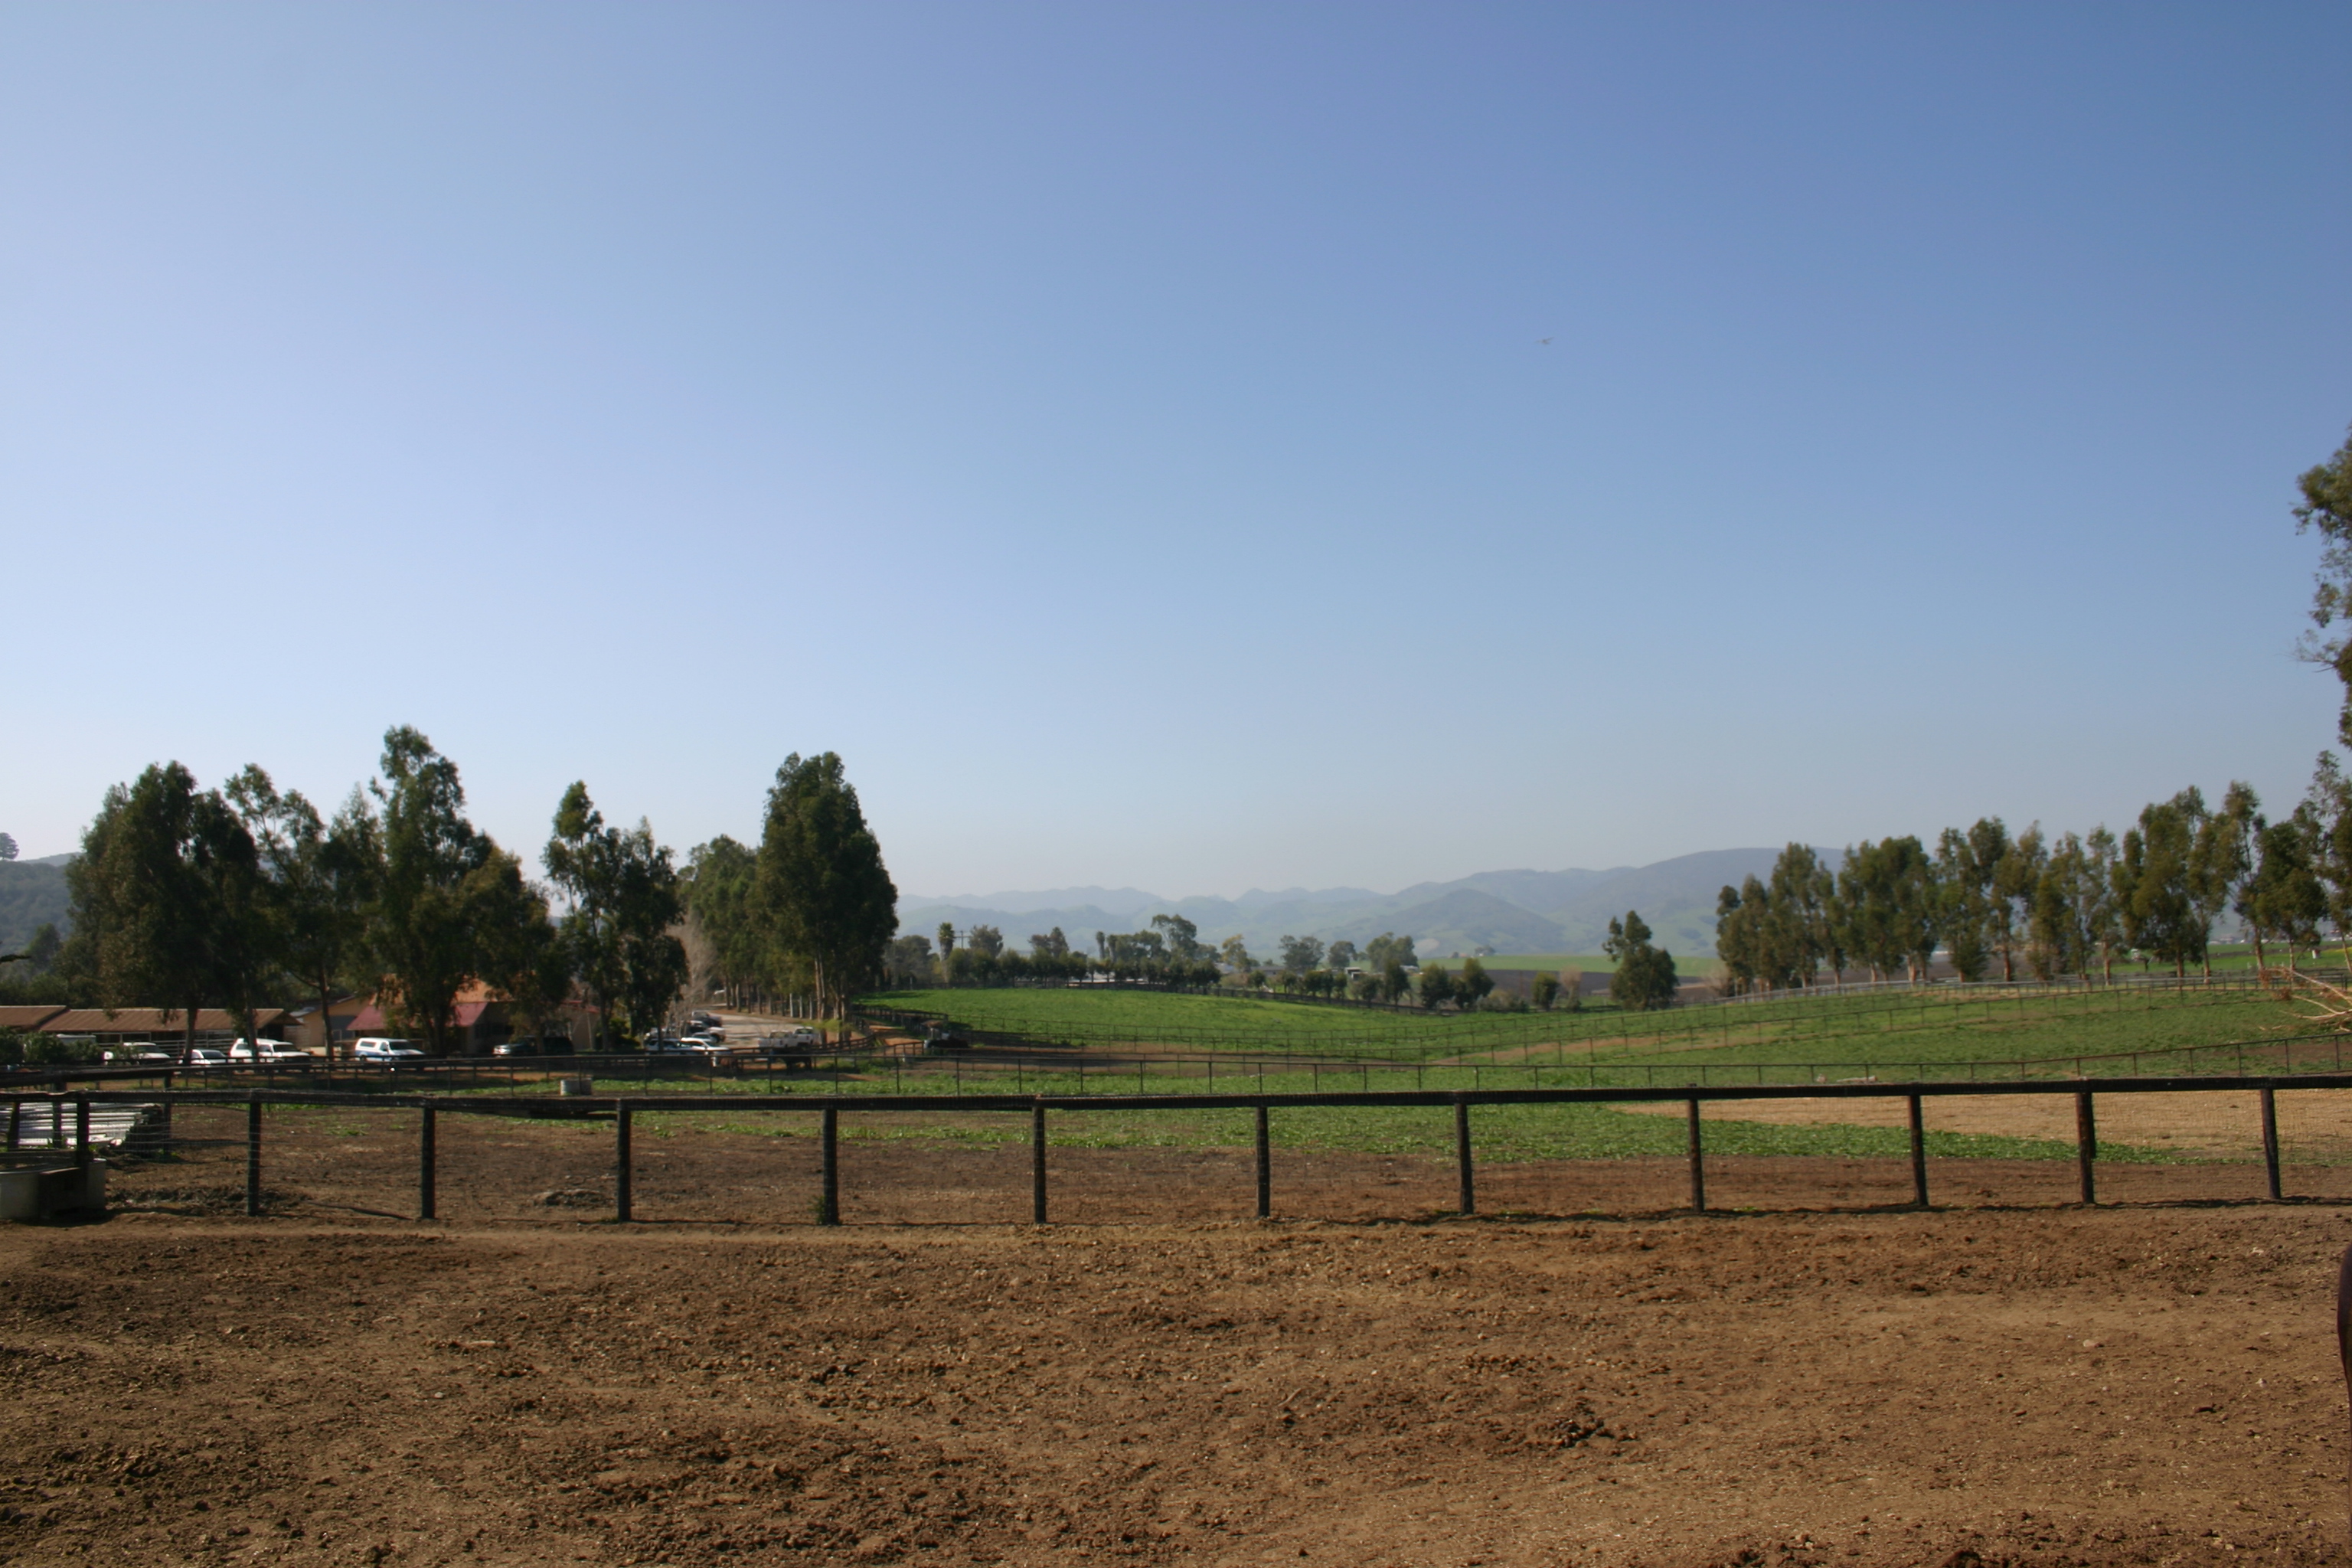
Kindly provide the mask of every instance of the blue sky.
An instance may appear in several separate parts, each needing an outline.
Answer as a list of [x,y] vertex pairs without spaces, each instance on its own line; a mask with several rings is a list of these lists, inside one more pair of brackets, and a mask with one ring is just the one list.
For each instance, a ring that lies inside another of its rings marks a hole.
[[106,785],[170,756],[215,779],[247,761],[327,798],[370,773],[385,726],[415,723],[461,764],[481,825],[530,850],[569,780],[677,846],[756,828],[765,783],[788,752],[842,752],[907,892],[1128,883],[1177,894],[1640,862],[1719,846],[1923,833],[1986,814],[2084,828],[2181,787],[2243,777],[2284,805],[2333,733],[2334,689],[2292,658],[2316,549],[2292,531],[2293,477],[2336,448],[2352,417],[2352,111],[2328,68],[2352,53],[2342,5],[3,5],[0,17],[0,520],[16,631],[0,820],[32,856],[70,848]]

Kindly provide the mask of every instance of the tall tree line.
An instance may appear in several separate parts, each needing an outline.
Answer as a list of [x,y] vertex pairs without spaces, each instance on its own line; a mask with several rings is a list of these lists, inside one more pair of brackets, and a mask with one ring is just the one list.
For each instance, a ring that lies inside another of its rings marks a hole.
[[2323,752],[2309,792],[2283,819],[2269,821],[2251,786],[2233,782],[2216,804],[2193,786],[2145,807],[2119,837],[2104,826],[2048,839],[2037,825],[2012,836],[1999,816],[1943,831],[1931,853],[1917,837],[1892,837],[1849,847],[1833,873],[1808,846],[1788,845],[1767,879],[1751,877],[1718,894],[1717,951],[1734,991],[1791,989],[1863,971],[1873,979],[1923,979],[1939,950],[1960,979],[2111,975],[2117,956],[2134,953],[2185,975],[2192,965],[2210,973],[2210,949],[2217,922],[2234,914],[2255,944],[2261,967],[2273,942],[2291,955],[2315,946],[2324,924],[2352,928],[2352,795],[2334,753]]
[[226,1007],[249,1037],[264,1005],[355,992],[377,1000],[396,1028],[444,1055],[457,1044],[457,998],[478,984],[505,998],[523,1029],[545,1034],[569,1000],[588,1002],[605,1045],[635,1042],[667,1020],[688,973],[680,925],[690,905],[713,938],[726,973],[750,975],[797,965],[828,1004],[878,976],[897,896],[836,755],[789,759],[769,795],[767,828],[756,852],[722,837],[700,847],[683,875],[647,822],[609,824],[583,782],[572,784],[558,803],[541,854],[545,884],[469,820],[458,768],[414,728],[387,731],[376,775],[330,815],[255,766],[208,790],[180,763],[157,763],[107,794],[68,873],[75,921],[51,967],[82,996],[105,1006],[163,1005],[183,1011],[191,1041],[198,1008]]
[[682,889],[685,904],[710,947],[720,984],[740,1001],[807,995],[820,1016],[840,1017],[851,996],[883,981],[890,968],[898,893],[839,755],[828,752],[804,759],[795,752],[780,767],[768,795],[760,843],[754,847],[722,836],[693,850]]

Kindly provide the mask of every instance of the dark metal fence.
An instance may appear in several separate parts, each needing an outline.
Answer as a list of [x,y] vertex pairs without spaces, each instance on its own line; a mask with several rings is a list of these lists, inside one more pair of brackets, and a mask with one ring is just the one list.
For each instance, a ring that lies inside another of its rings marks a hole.
[[[1255,1119],[1256,1215],[1273,1215],[1269,1115],[1276,1110],[1370,1106],[1444,1109],[1453,1112],[1459,1214],[1476,1214],[1473,1111],[1480,1106],[1681,1101],[1686,1110],[1690,1209],[1706,1212],[1706,1157],[1700,1109],[1704,1102],[1795,1099],[1902,1099],[1907,1101],[1913,1203],[1924,1208],[1931,1201],[1922,1105],[1939,1094],[2066,1094],[2074,1100],[2079,1193],[2084,1205],[2096,1203],[2096,1100],[2099,1096],[2256,1091],[2268,1198],[2283,1197],[2275,1096],[2285,1091],[2352,1089],[2352,1075],[2305,1073],[2001,1081],[1441,1090],[1274,1094],[950,1095],[848,1095],[766,1099],[730,1095],[449,1097],[170,1090],[155,1096],[104,1089],[7,1099],[8,1153],[17,1161],[64,1158],[64,1129],[73,1129],[70,1158],[86,1168],[92,1156],[94,1120],[102,1126],[108,1109],[132,1104],[160,1105],[167,1120],[173,1107],[241,1107],[245,1112],[245,1212],[262,1213],[267,1106],[404,1108],[417,1111],[415,1214],[435,1219],[439,1161],[438,1120],[442,1115],[608,1121],[614,1128],[614,1221],[634,1221],[632,1119],[645,1111],[813,1114],[818,1119],[822,1154],[818,1223],[840,1224],[839,1131],[843,1117],[876,1112],[942,1111],[1025,1116],[1032,1152],[1032,1221],[1047,1224],[1050,1206],[1045,1159],[1048,1113],[1212,1108],[1251,1110]],[[15,1141],[28,1122],[47,1134],[29,1150]]]

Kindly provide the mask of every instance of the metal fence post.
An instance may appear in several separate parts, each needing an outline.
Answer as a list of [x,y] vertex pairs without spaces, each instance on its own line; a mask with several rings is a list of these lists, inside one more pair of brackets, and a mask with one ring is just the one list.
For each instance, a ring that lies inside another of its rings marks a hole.
[[2265,1087],[2260,1092],[2262,1140],[2266,1170],[2268,1197],[2274,1202],[2282,1199],[2281,1161],[2275,1107],[2275,1090]]
[[86,1173],[91,1163],[91,1152],[89,1130],[90,1102],[87,1094],[77,1097],[76,1104],[75,1160],[78,1168]]
[[247,1154],[245,1212],[247,1217],[258,1217],[262,1208],[261,1164],[262,1159],[262,1101],[258,1094],[254,1094],[247,1102]]
[[419,1216],[421,1220],[434,1220],[436,1216],[436,1108],[428,1104],[421,1108],[419,1133]]
[[1033,1102],[1031,1116],[1032,1171],[1032,1224],[1042,1226],[1048,1223],[1045,1108],[1041,1096]]
[[1686,1100],[1688,1154],[1692,1209],[1703,1214],[1706,1210],[1703,1142],[1699,1098],[1692,1095]]
[[1470,1131],[1469,1101],[1466,1094],[1457,1090],[1454,1097],[1455,1138],[1458,1173],[1458,1212],[1465,1216],[1475,1214],[1474,1169]]
[[838,1114],[837,1108],[827,1106],[822,1110],[822,1186],[819,1208],[819,1225],[830,1226],[839,1225],[837,1140]]
[[1259,1219],[1270,1219],[1271,1210],[1269,1109],[1265,1103],[1260,1102],[1255,1107],[1255,1131],[1256,1215]]
[[1916,1092],[1908,1096],[1908,1118],[1911,1158],[1916,1205],[1923,1209],[1930,1206],[1924,1133],[1923,1097]]
[[631,1142],[632,1130],[632,1108],[626,1099],[617,1099],[614,1103],[615,1132],[615,1220],[625,1224],[633,1219],[633,1165]]
[[2095,1163],[2096,1155],[2096,1140],[2093,1094],[2087,1090],[2077,1090],[2075,1096],[2081,1203],[2087,1205],[2095,1205]]

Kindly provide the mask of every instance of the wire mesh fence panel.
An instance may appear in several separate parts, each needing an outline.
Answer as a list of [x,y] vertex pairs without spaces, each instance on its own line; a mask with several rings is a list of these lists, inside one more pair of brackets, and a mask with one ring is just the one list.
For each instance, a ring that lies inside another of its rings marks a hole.
[[297,1204],[353,1215],[404,1219],[417,1214],[419,1111],[403,1107],[270,1105],[263,1115],[262,1182],[273,1210]]
[[650,1104],[632,1113],[633,1218],[639,1223],[705,1223],[768,1226],[815,1222],[820,1185],[819,1110],[815,1105],[778,1111],[753,1101],[740,1111],[673,1111]]
[[[1458,1211],[1470,1186],[1479,1213],[1647,1212],[1691,1206],[1698,1193],[1686,1160],[1685,1118],[1696,1105],[1705,1151],[1696,1171],[1710,1208],[1876,1208],[1914,1202],[1910,1107],[1922,1106],[1921,1163],[1937,1205],[2070,1203],[2088,1188],[2078,1167],[2083,1096],[2096,1100],[2095,1190],[2102,1202],[2251,1201],[2269,1192],[2263,1105],[2273,1103],[2285,1196],[2352,1196],[2352,1086],[2337,1076],[2057,1080],[1906,1089],[1866,1079],[1838,1086],[1667,1088],[1653,1101],[1590,1100],[1530,1067],[1325,1065],[1271,1076],[1267,1212],[1296,1219],[1399,1219]],[[169,1135],[152,1159],[122,1161],[117,1200],[135,1207],[242,1213],[252,1190],[263,1213],[327,1212],[405,1221],[603,1223],[619,1212],[617,1106],[629,1108],[634,1219],[645,1223],[775,1226],[819,1220],[824,1118],[835,1118],[840,1216],[847,1223],[1025,1224],[1034,1209],[1030,1096],[971,1097],[1004,1085],[1003,1065],[977,1063],[964,1097],[925,1104],[912,1097],[958,1082],[931,1074],[892,1093],[877,1079],[835,1093],[580,1100],[449,1097],[429,1101],[434,1159],[425,1164],[426,1105],[275,1102],[261,1109],[257,1186],[248,1189],[249,1101],[173,1103]],[[1211,1092],[1203,1063],[1176,1060],[1106,1064],[1106,1083],[1079,1097],[1047,1100],[1046,1216],[1055,1223],[1189,1223],[1247,1218],[1257,1212],[1256,1078],[1232,1074]],[[93,1127],[132,1103],[126,1094],[95,1101]],[[1455,1137],[1466,1123],[1474,1169],[1465,1184]],[[1076,1074],[1034,1083],[1067,1095]]]
[[[845,1118],[838,1158],[842,1219],[847,1224],[1026,1224],[1032,1217],[1032,1159],[1028,1117],[1001,1114],[983,1119],[911,1115]],[[1066,1195],[1050,1185],[1050,1151],[1048,1203]],[[1049,1205],[1049,1219],[1066,1216]]]
[[[242,1213],[247,1169],[247,1111],[243,1106],[181,1105],[172,1107],[168,1132],[143,1155],[110,1160],[108,1183],[110,1205],[117,1207],[193,1214]],[[265,1189],[270,1180],[268,1164],[263,1167]]]
[[2276,1094],[2275,1107],[2283,1194],[2287,1196],[2352,1202],[2352,1085],[2344,1089],[2298,1089]]
[[554,1120],[466,1113],[445,1110],[436,1120],[436,1210],[441,1219],[462,1222],[557,1222],[607,1219],[612,1215],[615,1195],[613,1123],[610,1116]]
[[[1687,1163],[1675,1157],[1636,1157],[1612,1160],[1499,1160],[1478,1163],[1476,1198],[1481,1214],[1505,1216],[1518,1214],[1560,1216],[1586,1214],[1636,1214],[1673,1211],[1688,1205]],[[1709,1197],[1717,1202],[1711,1171]]]

